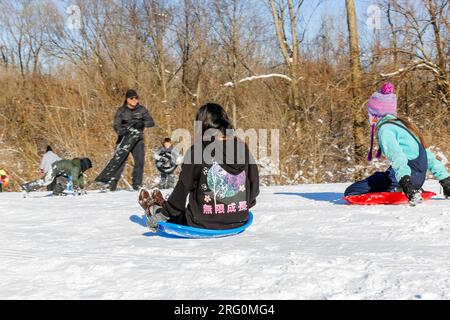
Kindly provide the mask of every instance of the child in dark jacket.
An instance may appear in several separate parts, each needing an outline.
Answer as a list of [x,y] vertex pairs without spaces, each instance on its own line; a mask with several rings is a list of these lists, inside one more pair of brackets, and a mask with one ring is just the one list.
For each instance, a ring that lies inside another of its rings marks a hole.
[[[199,228],[216,229],[229,229],[239,227],[245,224],[249,218],[249,209],[256,204],[256,198],[259,193],[259,175],[257,166],[245,143],[233,136],[231,123],[224,109],[219,105],[210,103],[205,105],[198,110],[196,120],[202,122],[202,140],[195,142],[185,155],[178,183],[166,202],[158,189],[150,191],[141,188],[139,195],[139,203],[144,208],[148,218],[148,225],[151,230],[155,230],[159,221],[167,221]],[[189,202],[186,208],[186,199],[189,195]]]
[[412,205],[422,202],[420,190],[425,182],[427,171],[431,172],[436,179],[440,181],[446,197],[450,197],[450,181],[449,174],[444,166],[428,148],[427,144],[418,129],[410,122],[397,116],[397,102],[392,83],[384,83],[378,92],[374,93],[368,103],[368,112],[372,130],[371,145],[368,158],[371,162],[375,130],[377,128],[380,147],[377,153],[377,158],[384,154],[391,163],[391,167],[385,172],[377,172],[368,178],[353,184],[346,189],[345,196],[375,192],[393,192],[399,190],[404,192]]
[[174,173],[177,167],[184,160],[180,156],[177,150],[173,146],[171,138],[165,138],[162,143],[161,147],[153,153],[153,157],[157,168],[160,173],[159,189],[168,189],[174,187],[175,179]]

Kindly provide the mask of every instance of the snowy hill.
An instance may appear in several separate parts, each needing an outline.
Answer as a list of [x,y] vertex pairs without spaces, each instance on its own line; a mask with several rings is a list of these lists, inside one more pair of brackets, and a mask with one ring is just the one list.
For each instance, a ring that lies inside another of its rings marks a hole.
[[[134,192],[98,193],[92,192],[82,197],[45,197],[46,193],[36,193],[24,200],[20,193],[0,193],[0,298],[50,299],[54,298],[111,299],[308,299],[450,299],[450,200],[445,202],[441,196],[420,207],[394,206],[359,207],[346,205],[340,200],[345,184],[330,185],[306,185],[263,188],[254,211],[254,224],[243,234],[230,238],[203,240],[182,240],[148,236]],[[438,193],[440,184],[432,182],[426,188]]]

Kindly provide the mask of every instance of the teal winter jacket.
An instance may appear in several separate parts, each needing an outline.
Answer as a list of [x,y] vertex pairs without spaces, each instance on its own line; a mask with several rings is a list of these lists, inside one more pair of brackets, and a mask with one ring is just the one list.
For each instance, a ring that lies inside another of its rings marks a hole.
[[[400,121],[394,121],[400,125],[406,129],[404,129],[394,124],[385,123],[388,121],[392,121],[396,119],[396,117],[392,115],[387,115],[378,122],[377,127],[379,128],[378,135],[381,150],[390,162],[394,170],[397,181],[400,181],[403,176],[411,175],[411,169],[408,165],[408,160],[416,159],[419,155],[419,146],[417,141],[421,141],[416,136],[417,140],[413,137]],[[444,166],[429,149],[426,150],[428,161],[428,169],[433,175],[439,181],[449,177],[449,174]]]

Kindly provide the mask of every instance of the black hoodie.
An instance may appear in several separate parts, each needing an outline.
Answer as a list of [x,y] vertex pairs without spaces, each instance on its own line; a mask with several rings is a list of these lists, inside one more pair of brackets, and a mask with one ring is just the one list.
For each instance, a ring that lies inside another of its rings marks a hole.
[[[249,217],[249,209],[256,204],[256,198],[259,193],[259,175],[257,166],[247,147],[241,140],[235,139],[198,143],[190,148],[186,154],[178,182],[169,198],[164,204],[164,208],[170,216],[177,217],[184,214],[188,225],[195,227],[211,229],[229,229],[239,227],[246,223]],[[186,208],[186,199],[189,194],[189,202]],[[201,157],[210,153],[211,157],[207,156]]]

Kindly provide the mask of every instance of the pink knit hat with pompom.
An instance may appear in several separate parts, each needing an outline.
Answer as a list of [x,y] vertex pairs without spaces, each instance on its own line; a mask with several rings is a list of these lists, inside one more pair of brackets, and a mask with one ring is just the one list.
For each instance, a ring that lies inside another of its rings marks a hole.
[[[397,97],[394,92],[395,88],[393,84],[389,82],[384,82],[381,86],[378,91],[373,94],[370,98],[367,105],[368,112],[371,124],[371,141],[370,148],[368,156],[368,162],[372,161],[372,155],[374,139],[374,134],[376,125],[380,119],[387,115],[397,115]],[[381,149],[378,149],[376,156],[378,160],[381,156]]]

